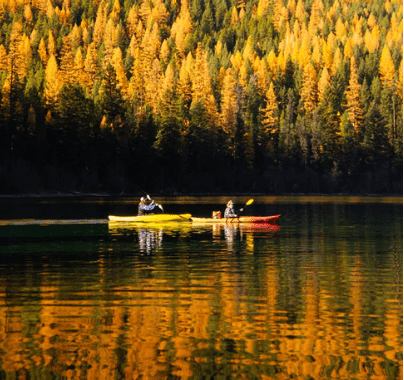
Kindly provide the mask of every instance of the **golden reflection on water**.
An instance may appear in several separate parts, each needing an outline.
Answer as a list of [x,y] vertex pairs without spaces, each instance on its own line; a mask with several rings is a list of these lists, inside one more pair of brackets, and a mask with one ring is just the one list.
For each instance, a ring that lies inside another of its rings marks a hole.
[[[243,374],[243,378],[261,378],[290,379],[292,375],[302,379],[308,376],[315,379],[331,378],[340,379],[393,379],[402,376],[401,307],[396,300],[388,299],[381,306],[384,314],[372,316],[385,320],[377,334],[367,338],[366,316],[363,293],[362,265],[360,259],[356,258],[349,276],[349,313],[335,311],[334,304],[336,296],[312,268],[306,268],[301,290],[303,297],[302,308],[298,320],[291,322],[287,311],[281,309],[279,303],[281,274],[276,256],[270,256],[263,282],[252,303],[235,284],[240,282],[239,275],[230,269],[220,272],[218,277],[208,271],[204,277],[183,276],[176,285],[158,278],[144,278],[136,284],[130,284],[114,289],[115,297],[108,301],[108,293],[99,299],[94,295],[104,293],[101,281],[78,299],[63,299],[59,286],[48,283],[46,276],[41,275],[41,285],[34,293],[41,297],[22,306],[7,305],[4,286],[1,291],[0,322],[0,335],[1,369],[9,374],[16,373],[20,379],[36,374],[45,380],[55,374],[68,378],[105,379],[128,378],[164,379],[170,373],[183,379],[200,378],[211,373],[226,375]],[[393,373],[393,364],[400,367],[400,373]],[[99,262],[100,269],[106,264]]]
[[[70,379],[164,379],[176,377],[180,379],[229,378],[254,379],[402,379],[402,302],[388,287],[395,286],[394,281],[386,284],[386,294],[373,293],[371,276],[364,256],[341,250],[337,256],[326,257],[335,264],[326,268],[318,257],[308,252],[304,264],[279,254],[253,255],[264,227],[214,225],[196,228],[189,223],[177,223],[175,227],[109,225],[109,234],[120,236],[132,233],[140,252],[150,254],[150,261],[135,260],[131,267],[114,267],[108,248],[102,249],[89,273],[82,272],[83,279],[72,273],[60,274],[47,265],[27,276],[25,285],[11,288],[6,282],[0,285],[0,378],[39,379],[63,378]],[[191,265],[188,255],[165,258],[161,252],[167,235],[185,240],[192,233],[208,233],[213,242],[218,244],[217,257],[204,261],[201,266]],[[247,258],[232,254],[241,241]],[[271,227],[265,233],[276,233],[279,229]]]

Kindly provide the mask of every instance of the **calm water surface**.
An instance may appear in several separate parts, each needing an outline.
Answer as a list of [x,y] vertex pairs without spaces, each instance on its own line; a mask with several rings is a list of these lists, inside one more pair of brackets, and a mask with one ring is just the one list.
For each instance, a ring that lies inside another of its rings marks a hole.
[[[401,379],[403,374],[403,206],[400,198],[316,197],[255,197],[252,205],[245,210],[246,215],[282,215],[276,225],[250,226],[226,226],[196,225],[189,222],[159,225],[108,225],[107,215],[134,215],[137,211],[137,199],[121,198],[0,198],[0,379],[329,379]],[[223,210],[228,198],[214,197],[157,198],[169,213],[189,212],[196,216],[209,216],[213,210]],[[250,197],[234,197],[240,208]]]

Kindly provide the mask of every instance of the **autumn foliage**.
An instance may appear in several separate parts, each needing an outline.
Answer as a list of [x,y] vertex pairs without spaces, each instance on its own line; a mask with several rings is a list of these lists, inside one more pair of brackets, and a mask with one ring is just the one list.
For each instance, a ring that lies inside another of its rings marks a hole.
[[201,191],[332,192],[389,193],[402,191],[403,95],[403,2],[392,1],[254,0],[249,1],[221,0],[144,0],[33,0],[29,3],[19,0],[0,0],[0,136],[3,143],[0,149],[0,192],[15,192],[55,190],[102,191],[135,191],[146,188],[150,191]]

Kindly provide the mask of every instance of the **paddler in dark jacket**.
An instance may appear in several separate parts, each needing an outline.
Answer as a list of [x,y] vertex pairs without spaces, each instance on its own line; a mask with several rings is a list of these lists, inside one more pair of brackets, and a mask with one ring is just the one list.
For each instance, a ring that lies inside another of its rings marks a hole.
[[148,197],[142,197],[138,206],[138,215],[142,215],[160,213],[164,211],[162,206],[159,204],[155,203],[155,201],[151,199],[149,195],[146,196]]
[[241,208],[237,214],[234,210],[234,205],[232,200],[231,200],[227,203],[227,207],[225,210],[224,214],[224,218],[234,218],[238,217],[238,213],[242,212],[243,210],[243,208]]

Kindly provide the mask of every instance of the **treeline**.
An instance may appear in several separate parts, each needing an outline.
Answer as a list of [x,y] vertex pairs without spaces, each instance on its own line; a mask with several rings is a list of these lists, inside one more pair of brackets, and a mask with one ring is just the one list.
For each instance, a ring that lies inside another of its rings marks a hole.
[[81,191],[170,191],[187,192],[230,191],[387,193],[402,193],[403,95],[403,7],[401,1],[297,0],[113,0],[0,0],[0,142],[0,192]]

